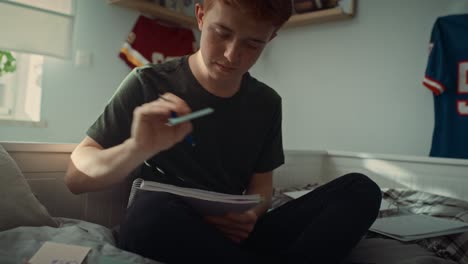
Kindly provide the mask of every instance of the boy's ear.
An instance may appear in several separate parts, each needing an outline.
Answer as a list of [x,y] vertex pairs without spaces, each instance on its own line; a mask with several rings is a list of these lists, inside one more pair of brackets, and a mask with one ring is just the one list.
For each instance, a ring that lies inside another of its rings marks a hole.
[[204,15],[205,15],[205,12],[202,4],[198,3],[196,3],[195,8],[195,10],[198,28],[201,32],[202,31]]

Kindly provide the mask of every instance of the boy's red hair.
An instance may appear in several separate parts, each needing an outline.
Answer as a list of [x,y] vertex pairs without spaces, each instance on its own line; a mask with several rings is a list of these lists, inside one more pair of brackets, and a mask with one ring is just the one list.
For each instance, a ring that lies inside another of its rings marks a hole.
[[221,1],[226,4],[240,9],[250,15],[255,19],[263,21],[271,21],[274,27],[280,28],[290,17],[292,13],[292,7],[291,0],[204,0],[204,7],[205,11],[210,10],[216,1]]

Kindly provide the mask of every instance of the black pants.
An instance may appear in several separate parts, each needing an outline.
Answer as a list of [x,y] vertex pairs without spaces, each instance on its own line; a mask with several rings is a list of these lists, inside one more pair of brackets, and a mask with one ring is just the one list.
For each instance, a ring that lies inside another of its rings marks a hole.
[[146,257],[168,263],[291,263],[295,264],[308,263],[340,263],[365,234],[377,216],[381,199],[380,187],[363,174],[351,173],[334,180],[301,197],[267,213],[259,219],[249,238],[240,244],[234,243],[207,222],[196,212],[174,195],[149,192],[140,192],[129,209],[125,220],[122,224],[119,245],[123,249],[139,254]]

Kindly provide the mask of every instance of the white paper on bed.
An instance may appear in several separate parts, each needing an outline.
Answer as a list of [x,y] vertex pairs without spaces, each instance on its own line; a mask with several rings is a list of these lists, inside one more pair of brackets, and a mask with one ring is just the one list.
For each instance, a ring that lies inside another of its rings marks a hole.
[[380,207],[379,212],[383,213],[388,212],[398,212],[398,206],[397,206],[393,203],[392,203],[385,199],[383,199],[382,198]]
[[312,191],[313,190],[299,190],[301,191],[296,191],[284,192],[284,194],[294,199],[296,199]]
[[417,214],[409,214],[407,215],[403,215],[380,218],[378,218],[370,228],[371,231],[403,241],[409,241],[426,238],[446,235],[465,232],[468,231],[468,223],[429,216]]
[[40,264],[63,263],[74,263],[79,264],[83,262],[91,248],[87,247],[65,244],[46,241],[42,246],[36,253],[28,262],[30,264]]

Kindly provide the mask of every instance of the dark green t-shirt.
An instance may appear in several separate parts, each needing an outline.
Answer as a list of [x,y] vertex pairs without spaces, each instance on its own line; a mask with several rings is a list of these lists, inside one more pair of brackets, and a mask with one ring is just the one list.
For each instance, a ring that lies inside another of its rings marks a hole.
[[[158,180],[154,173],[155,166],[164,171],[170,180],[175,174],[200,185],[209,190],[235,194],[240,194],[247,188],[253,173],[270,172],[284,163],[281,127],[281,98],[275,91],[246,73],[243,77],[240,90],[230,98],[222,98],[214,95],[205,90],[196,79],[190,69],[187,56],[161,65],[150,65],[136,68],[128,75],[107,105],[103,113],[89,129],[87,134],[105,148],[117,145],[129,138],[134,108],[143,104],[153,101],[166,92],[171,92],[184,100],[193,111],[209,107],[214,108],[214,113],[192,121],[193,127],[192,136],[195,146],[184,140],[173,147],[154,156],[148,162],[154,168],[150,169],[144,164],[138,172],[143,179]],[[169,183],[180,185],[177,180]]]

